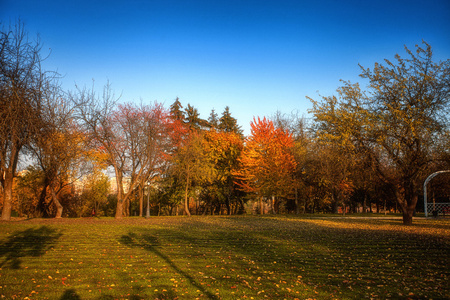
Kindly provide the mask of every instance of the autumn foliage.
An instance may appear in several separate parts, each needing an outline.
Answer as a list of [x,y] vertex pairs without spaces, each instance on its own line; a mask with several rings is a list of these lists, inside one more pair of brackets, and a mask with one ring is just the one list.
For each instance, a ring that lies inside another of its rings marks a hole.
[[[9,220],[13,211],[21,215],[68,216],[67,210],[87,212],[105,207],[104,215],[113,215],[117,218],[135,215],[143,216],[144,207],[153,214],[223,214],[256,213],[255,202],[259,202],[259,212],[267,205],[272,212],[379,212],[382,205],[385,213],[402,211],[404,224],[411,224],[414,211],[425,209],[420,206],[423,180],[433,172],[450,169],[450,132],[448,124],[450,112],[450,60],[434,62],[431,47],[425,43],[414,52],[405,47],[407,58],[396,55],[394,61],[385,60],[383,64],[376,63],[372,69],[361,67],[361,77],[367,81],[366,85],[344,81],[334,95],[311,101],[313,118],[285,117],[278,111],[273,117],[254,118],[250,125],[250,133],[246,138],[227,105],[220,116],[213,109],[208,119],[203,119],[198,109],[188,103],[184,108],[178,97],[168,109],[160,102],[129,102],[116,96],[108,82],[100,94],[94,85],[89,89],[76,86],[74,91],[64,92],[56,81],[40,68],[39,43],[29,43],[21,25],[1,33],[0,64],[2,68],[0,75],[0,202],[3,220]],[[102,187],[111,186],[110,190],[101,192],[101,197],[85,196],[94,188],[84,181],[98,173]],[[437,202],[447,201],[449,184],[432,185],[440,191]],[[33,171],[17,180],[19,167]]]
[[292,152],[294,145],[293,137],[288,133],[278,128],[274,127],[273,122],[265,118],[262,119],[258,118],[251,123],[251,134],[246,140],[243,153],[239,160],[240,166],[235,174],[239,180],[238,184],[244,191],[254,193],[262,197],[286,197],[293,192],[294,180],[294,174],[296,167],[296,163]]

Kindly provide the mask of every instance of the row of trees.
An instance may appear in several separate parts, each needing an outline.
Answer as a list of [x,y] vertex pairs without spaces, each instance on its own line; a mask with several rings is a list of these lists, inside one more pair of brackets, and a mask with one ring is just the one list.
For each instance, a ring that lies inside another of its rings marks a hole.
[[[241,129],[227,106],[220,117],[213,109],[208,119],[201,119],[197,109],[188,104],[184,108],[178,98],[168,109],[159,103],[126,103],[115,96],[108,83],[99,95],[94,89],[78,88],[70,92],[63,92],[58,83],[58,74],[42,70],[40,41],[29,41],[22,24],[1,31],[0,56],[0,155],[2,219],[10,219],[12,207],[30,215],[63,217],[63,210],[69,215],[114,214],[116,218],[132,215],[135,210],[142,216],[150,198],[153,212],[171,214],[181,208],[185,214],[243,213],[248,200],[256,201],[258,212],[263,213],[267,207],[274,213],[286,212],[349,211],[361,206],[365,212],[372,204],[392,206],[399,205],[405,224],[411,224],[423,181],[430,172],[449,168],[449,125],[450,61],[433,63],[431,46],[417,47],[415,53],[406,48],[407,58],[396,56],[396,63],[387,60],[371,69],[362,68],[361,77],[369,82],[364,90],[357,84],[344,81],[336,96],[313,100],[312,119],[278,113],[268,118],[253,118],[250,136],[244,137]],[[19,159],[29,167],[17,177]],[[112,183],[107,173],[114,173]]]

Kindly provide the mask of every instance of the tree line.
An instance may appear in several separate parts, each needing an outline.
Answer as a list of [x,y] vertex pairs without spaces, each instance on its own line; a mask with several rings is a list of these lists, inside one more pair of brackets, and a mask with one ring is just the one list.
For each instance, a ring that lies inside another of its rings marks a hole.
[[[117,218],[135,215],[144,216],[146,210],[154,214],[237,214],[246,212],[249,203],[254,203],[256,213],[303,213],[371,210],[372,206],[397,209],[402,212],[404,224],[410,224],[420,196],[424,179],[432,172],[449,168],[450,159],[449,110],[450,80],[450,60],[433,62],[431,45],[424,43],[413,51],[405,47],[406,59],[397,54],[394,61],[386,60],[372,69],[361,67],[361,77],[368,82],[363,90],[359,84],[344,81],[336,95],[312,100],[311,118],[277,112],[273,116],[255,117],[251,123],[251,134],[246,137],[227,106],[220,116],[213,110],[207,119],[201,118],[197,109],[189,104],[184,107],[178,98],[167,109],[162,103],[124,102],[117,98],[108,82],[99,94],[95,88],[76,87],[71,91],[62,91],[59,74],[42,69],[41,44],[39,40],[30,40],[22,24],[18,23],[0,31],[0,171],[2,219],[9,220],[13,210],[29,216],[60,217],[64,216],[113,215]],[[449,197],[448,182],[436,179],[433,184],[441,197]],[[20,171],[19,164],[28,167]]]

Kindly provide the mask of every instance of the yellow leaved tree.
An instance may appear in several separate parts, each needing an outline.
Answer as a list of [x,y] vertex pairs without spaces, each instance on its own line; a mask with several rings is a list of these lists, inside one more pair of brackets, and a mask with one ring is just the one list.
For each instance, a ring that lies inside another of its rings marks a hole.
[[337,90],[338,96],[324,97],[319,101],[312,100],[313,106],[312,112],[318,125],[317,133],[323,140],[336,144],[365,157],[377,174],[392,190],[403,212],[403,224],[411,224],[414,210],[416,206],[422,183],[435,162],[444,159],[444,155],[448,155],[449,126],[448,119],[450,111],[450,60],[433,62],[431,46],[425,43],[425,47],[416,46],[416,51],[414,52],[405,47],[408,57],[395,56],[396,63],[385,59],[385,65],[376,63],[373,69],[361,67],[362,71],[361,77],[368,80],[367,90],[363,91],[358,84],[347,82]]

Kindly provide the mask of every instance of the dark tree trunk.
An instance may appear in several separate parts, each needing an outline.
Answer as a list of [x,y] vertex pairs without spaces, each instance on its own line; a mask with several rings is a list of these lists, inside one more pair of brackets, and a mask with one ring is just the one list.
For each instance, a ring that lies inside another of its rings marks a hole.
[[40,194],[39,201],[37,206],[38,210],[42,215],[42,217],[47,218],[49,217],[48,206],[46,203],[47,189],[48,185],[49,187],[49,182],[48,178],[45,178],[44,181],[42,190]]
[[139,217],[141,217],[143,216],[144,200],[144,187],[145,186],[141,185],[138,187],[139,199]]
[[229,196],[227,196],[226,203],[225,202],[227,213],[227,215],[231,215],[231,209]]
[[3,182],[3,197],[4,195],[3,202],[3,206],[1,218],[3,220],[10,220],[11,216],[12,206],[12,200],[13,178],[14,177],[7,173]]
[[412,221],[413,215],[412,211],[411,213],[407,211],[408,212],[403,212],[403,224],[406,225],[412,225]]
[[399,191],[395,191],[396,196],[398,204],[399,204],[402,210],[403,222],[404,225],[412,225],[412,223],[414,212],[418,199],[418,194],[416,193],[413,185],[407,187],[410,189],[404,189],[410,192],[408,193],[400,193]]
[[53,202],[56,208],[56,214],[55,218],[62,218],[63,207],[59,201],[57,195],[53,189],[51,189],[51,193]]
[[332,209],[332,213],[333,213],[337,214],[338,212],[338,203],[337,198],[334,192],[332,194],[332,204],[331,202]]

